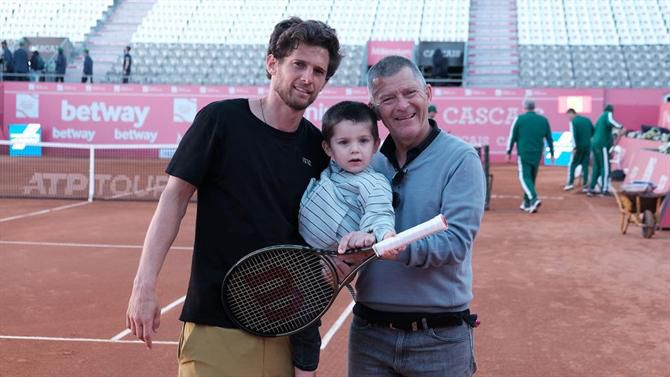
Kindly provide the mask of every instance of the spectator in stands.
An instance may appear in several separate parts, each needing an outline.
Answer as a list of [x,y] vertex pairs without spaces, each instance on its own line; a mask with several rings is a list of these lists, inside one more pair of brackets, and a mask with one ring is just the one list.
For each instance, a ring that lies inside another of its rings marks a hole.
[[292,376],[313,376],[319,360],[296,359],[300,349],[319,350],[317,326],[308,329],[316,336],[317,343],[311,344],[308,337],[259,338],[236,329],[221,305],[220,286],[229,268],[248,253],[268,245],[304,243],[298,232],[298,208],[303,193],[310,179],[318,177],[329,161],[321,146],[321,132],[302,116],[335,72],[341,60],[340,47],[335,31],[322,22],[291,18],[277,23],[270,38],[265,64],[270,83],[266,96],[257,100],[237,99],[214,102],[202,108],[181,141],[167,169],[168,181],[148,230],[128,306],[126,319],[128,328],[150,348],[160,320],[160,307],[156,291],[157,277],[167,253],[177,233],[191,197],[198,190],[196,233],[189,287],[180,319],[184,322],[179,349],[179,376],[254,376],[269,375]]
[[130,46],[126,46],[124,50],[123,65],[122,70],[123,78],[122,82],[124,83],[128,83],[131,74],[132,58],[130,54],[131,47]]
[[16,81],[29,81],[29,61],[28,54],[25,48],[25,44],[22,40],[19,44],[19,47],[15,50],[13,58],[14,67],[14,71],[16,74]]
[[435,118],[437,114],[437,108],[434,104],[430,104],[428,107],[428,115],[429,119],[431,119],[435,120]]
[[[591,149],[593,157],[593,170],[587,195],[591,197],[597,194],[600,196],[611,196],[610,189],[610,174],[609,151],[613,144],[613,136],[612,132],[614,128],[621,129],[624,127],[613,118],[613,105],[607,104],[604,108],[603,112],[598,119],[595,125],[594,133],[591,140]],[[598,184],[600,185],[600,191],[596,193],[595,189]]]
[[2,74],[3,72],[2,79],[5,81],[12,81],[13,79],[12,75],[14,72],[13,56],[11,51],[9,50],[6,39],[1,42],[2,50],[2,55],[0,59],[2,62],[1,67],[2,65]]
[[568,170],[568,178],[567,183],[563,190],[567,191],[572,190],[574,186],[575,173],[577,166],[581,166],[582,182],[582,189],[586,190],[587,186],[591,148],[591,138],[593,134],[594,127],[590,119],[577,114],[575,110],[571,108],[565,112],[570,120],[570,131],[572,135],[571,141],[573,149],[570,164]]
[[361,271],[356,284],[358,292],[350,333],[348,376],[471,376],[476,370],[473,346],[473,330],[477,319],[468,310],[472,295],[472,245],[479,228],[485,205],[486,183],[480,160],[473,147],[458,138],[441,131],[427,113],[433,90],[425,81],[419,69],[412,61],[400,56],[388,56],[376,63],[368,72],[368,87],[370,103],[390,134],[373,160],[372,167],[392,181],[397,231],[401,232],[442,212],[449,222],[450,229],[409,245],[395,260],[374,262]]
[[30,69],[33,82],[42,81],[42,73],[45,67],[44,61],[36,48],[32,48],[32,53],[30,59]]
[[545,149],[543,139],[545,139],[550,149],[552,164],[554,160],[553,138],[548,120],[544,116],[540,115],[535,112],[535,102],[530,99],[525,99],[524,104],[525,114],[518,116],[512,124],[508,141],[506,160],[510,161],[513,147],[517,143],[518,165],[518,175],[520,183],[524,192],[524,200],[520,207],[521,210],[531,213],[536,213],[541,204],[541,202],[536,191],[536,178],[538,173],[540,161],[544,154]]
[[93,63],[92,59],[90,55],[89,49],[85,49],[84,52],[85,55],[83,69],[83,75],[81,81],[82,83],[86,83],[88,80],[92,85],[93,81]]
[[58,47],[58,53],[56,59],[55,73],[56,75],[55,81],[58,82],[64,82],[64,78],[66,71],[67,61],[62,47]]

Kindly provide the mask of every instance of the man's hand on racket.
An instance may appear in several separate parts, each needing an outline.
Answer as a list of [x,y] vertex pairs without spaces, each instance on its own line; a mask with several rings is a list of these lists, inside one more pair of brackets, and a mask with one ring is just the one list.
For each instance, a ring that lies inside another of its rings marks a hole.
[[154,288],[140,287],[134,286],[129,302],[126,317],[126,326],[136,336],[145,343],[148,349],[152,349],[152,340],[153,336],[157,331],[160,325],[160,318],[161,312],[158,298]]

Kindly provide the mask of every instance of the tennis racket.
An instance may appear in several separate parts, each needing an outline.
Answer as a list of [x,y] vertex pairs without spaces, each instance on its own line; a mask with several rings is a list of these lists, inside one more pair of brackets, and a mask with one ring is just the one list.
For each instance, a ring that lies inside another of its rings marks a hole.
[[[344,254],[297,245],[283,245],[267,247],[253,252],[240,260],[227,273],[222,284],[221,294],[224,309],[231,320],[243,330],[252,334],[265,337],[283,336],[298,332],[318,320],[332,304],[341,288],[349,283],[360,269],[389,250],[398,248],[437,232],[448,229],[446,219],[441,214],[432,219],[375,244],[371,248],[349,250]],[[339,274],[336,265],[339,259],[351,268],[347,274]],[[367,254],[352,266],[346,262],[346,258],[359,253]]]

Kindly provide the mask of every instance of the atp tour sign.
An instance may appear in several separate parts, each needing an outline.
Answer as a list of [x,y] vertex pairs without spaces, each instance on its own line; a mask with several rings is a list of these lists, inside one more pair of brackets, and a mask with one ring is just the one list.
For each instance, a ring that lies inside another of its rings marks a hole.
[[40,146],[31,145],[27,145],[41,142],[41,125],[37,123],[31,123],[27,124],[9,124],[9,140],[14,143],[10,144],[9,154],[11,157],[26,156],[41,156],[42,151]]

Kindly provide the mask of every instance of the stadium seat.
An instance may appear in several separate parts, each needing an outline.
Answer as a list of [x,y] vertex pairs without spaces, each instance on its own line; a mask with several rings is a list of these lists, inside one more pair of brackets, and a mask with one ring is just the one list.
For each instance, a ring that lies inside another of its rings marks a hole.
[[74,43],[83,42],[85,37],[103,16],[104,12],[114,4],[114,0],[53,0],[40,2],[39,6],[31,2],[11,0],[2,0],[0,4],[0,36],[7,39],[18,40],[24,37],[61,37],[68,38]]

